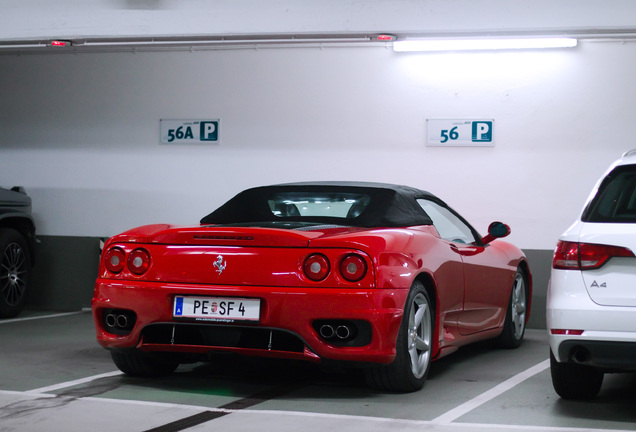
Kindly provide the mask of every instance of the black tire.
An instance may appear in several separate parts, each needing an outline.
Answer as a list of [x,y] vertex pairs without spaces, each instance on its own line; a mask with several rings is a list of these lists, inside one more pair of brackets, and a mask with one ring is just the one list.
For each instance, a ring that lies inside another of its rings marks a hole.
[[579,400],[591,399],[597,396],[602,386],[604,375],[602,371],[592,367],[574,363],[558,363],[550,349],[550,364],[551,376],[554,389],[559,396],[564,399]]
[[0,228],[0,318],[9,318],[17,316],[22,310],[25,304],[29,283],[29,279],[31,268],[31,263],[27,241],[18,231],[10,228]]
[[368,386],[377,389],[395,392],[413,392],[422,388],[427,377],[430,366],[432,354],[432,345],[434,330],[434,310],[428,294],[422,283],[415,281],[411,288],[406,303],[403,317],[396,344],[396,357],[390,365],[365,368],[365,375]]
[[509,349],[517,348],[521,345],[525,332],[527,313],[528,298],[527,283],[527,277],[522,269],[518,269],[514,279],[508,304],[506,315],[502,332],[496,341],[498,346]]
[[160,360],[156,358],[135,350],[129,351],[111,351],[111,357],[116,366],[123,372],[128,375],[138,377],[155,377],[168,375],[174,372],[178,366],[178,363]]

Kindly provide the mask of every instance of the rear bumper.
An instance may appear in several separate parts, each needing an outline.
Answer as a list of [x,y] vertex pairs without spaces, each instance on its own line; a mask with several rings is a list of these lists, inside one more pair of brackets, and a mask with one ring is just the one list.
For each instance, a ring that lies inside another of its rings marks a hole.
[[564,362],[571,362],[594,367],[609,371],[636,371],[636,342],[599,341],[595,340],[579,339],[565,339],[559,345],[559,350],[558,357]]
[[[169,284],[154,282],[122,282],[105,279],[97,279],[92,306],[98,341],[103,347],[110,349],[138,348],[142,350],[188,354],[207,354],[217,352],[234,352],[246,355],[289,358],[317,361],[324,359],[381,363],[390,363],[395,355],[395,346],[408,289],[346,289],[328,288],[312,289],[293,287],[254,287]],[[217,323],[177,320],[172,317],[174,295],[186,295],[255,298],[261,299],[260,321],[256,323],[241,322]],[[345,320],[363,325],[371,333],[362,346],[349,346],[326,341],[318,332],[313,323],[323,320]],[[105,322],[105,311],[111,310],[133,311],[136,318],[134,324],[127,331],[112,333]]]
[[586,289],[580,272],[565,270],[552,270],[547,302],[547,323],[550,348],[558,362],[575,362],[609,370],[636,370],[636,331],[634,324],[636,317],[636,307],[602,306],[592,301]]

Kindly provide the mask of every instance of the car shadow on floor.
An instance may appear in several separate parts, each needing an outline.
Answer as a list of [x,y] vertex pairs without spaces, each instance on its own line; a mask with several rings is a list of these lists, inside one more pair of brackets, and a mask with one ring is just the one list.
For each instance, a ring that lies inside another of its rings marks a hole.
[[[155,378],[139,378],[124,376],[118,378],[122,385],[133,386],[183,393],[229,394],[239,397],[249,397],[262,389],[274,387],[286,387],[297,389],[310,386],[315,390],[311,392],[313,397],[335,399],[367,397],[391,393],[366,387],[363,368],[346,367],[342,364],[315,364],[301,361],[245,357],[230,354],[214,356],[210,362],[181,365],[173,375]],[[467,364],[473,364],[478,361],[484,362],[498,350],[488,341],[473,344],[462,348],[456,352],[432,364],[429,374],[428,380],[441,380],[453,374]]]
[[604,379],[603,386],[598,396],[592,399],[578,401],[559,399],[554,407],[555,413],[561,416],[586,420],[592,420],[625,423],[630,423],[632,426],[636,421],[636,412],[633,407],[636,406],[636,373],[617,373],[615,374],[605,374]]

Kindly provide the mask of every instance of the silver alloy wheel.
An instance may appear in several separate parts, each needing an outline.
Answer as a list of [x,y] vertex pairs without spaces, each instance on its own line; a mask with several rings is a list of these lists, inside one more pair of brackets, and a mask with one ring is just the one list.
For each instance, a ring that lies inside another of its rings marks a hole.
[[513,285],[511,303],[511,319],[514,331],[514,335],[515,339],[520,339],[524,334],[526,318],[526,299],[525,280],[522,272],[517,272]]
[[16,243],[9,243],[3,253],[0,263],[0,291],[4,299],[9,306],[14,306],[20,303],[26,291],[26,282],[24,278],[27,272],[27,259],[21,246]]
[[423,377],[427,370],[430,361],[432,332],[431,315],[430,307],[426,298],[423,294],[419,293],[414,298],[410,309],[408,325],[408,350],[411,362],[411,367],[413,375],[418,379]]

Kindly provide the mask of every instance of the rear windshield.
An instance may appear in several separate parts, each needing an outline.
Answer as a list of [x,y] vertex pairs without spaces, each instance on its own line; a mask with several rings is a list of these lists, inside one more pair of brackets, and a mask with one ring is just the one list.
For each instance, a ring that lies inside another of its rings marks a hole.
[[408,187],[370,183],[344,182],[346,183],[305,183],[265,186],[248,189],[240,193],[211,213],[201,219],[201,224],[227,225],[232,224],[260,226],[272,223],[279,225],[294,222],[363,227],[399,227],[431,224],[431,220],[415,200],[414,196],[433,197],[426,192]]
[[371,198],[367,195],[350,193],[321,193],[299,192],[286,192],[279,193],[268,199],[268,205],[273,215],[278,218],[291,217],[332,217],[349,219],[359,216],[369,204]]
[[582,217],[582,221],[587,222],[630,223],[636,223],[636,165],[626,165],[615,168],[602,182],[596,195],[585,210]]

